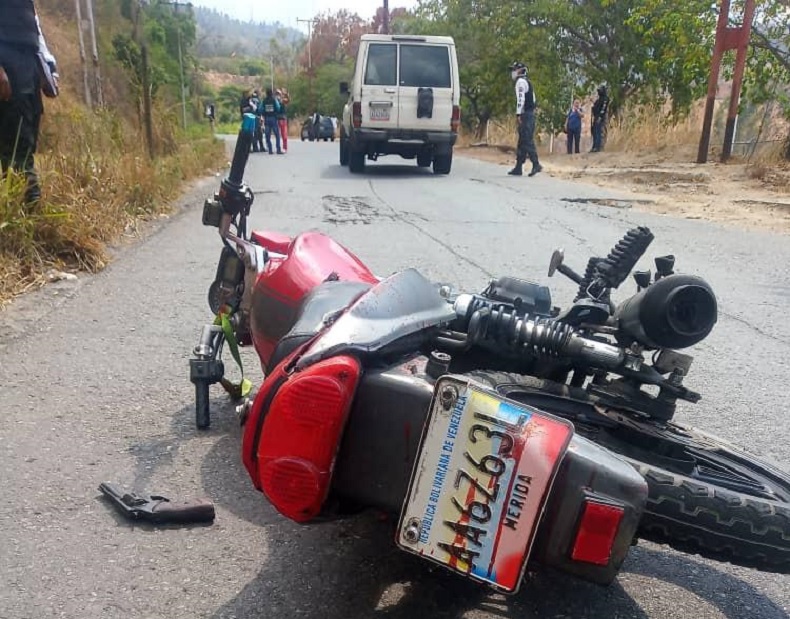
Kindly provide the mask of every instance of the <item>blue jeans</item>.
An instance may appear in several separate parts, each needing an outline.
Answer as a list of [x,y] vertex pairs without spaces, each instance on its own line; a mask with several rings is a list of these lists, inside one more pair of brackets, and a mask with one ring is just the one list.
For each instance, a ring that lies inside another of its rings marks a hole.
[[266,146],[269,154],[272,154],[271,134],[274,133],[276,140],[276,148],[278,153],[281,153],[280,133],[278,123],[276,118],[265,118],[265,134]]

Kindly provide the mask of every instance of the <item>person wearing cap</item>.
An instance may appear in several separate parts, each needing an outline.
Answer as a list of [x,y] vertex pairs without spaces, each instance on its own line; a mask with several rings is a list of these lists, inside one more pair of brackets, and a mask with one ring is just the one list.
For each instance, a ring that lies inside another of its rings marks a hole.
[[[2,0],[2,10],[0,20],[0,159],[3,175],[9,168],[24,172],[27,182],[24,200],[29,204],[36,204],[42,198],[39,181],[34,164],[34,156],[38,143],[40,120],[44,110],[41,94],[43,89],[48,98],[56,96],[59,78],[55,58],[48,48],[42,32],[33,0]],[[44,64],[52,78],[52,82],[47,86],[43,77]]]
[[603,149],[603,137],[605,132],[609,103],[608,93],[605,85],[601,85],[597,90],[597,98],[592,107],[592,123],[591,130],[593,141],[591,152],[601,152]]
[[288,131],[287,112],[285,99],[282,90],[278,88],[275,92],[275,98],[280,106],[277,116],[277,120],[280,134],[283,152],[287,153],[288,147]]
[[543,169],[540,165],[534,139],[536,99],[533,86],[527,75],[527,68],[523,63],[515,62],[511,66],[511,76],[515,83],[516,101],[516,114],[518,125],[518,138],[516,166],[507,174],[520,177],[523,173],[522,167],[528,157],[533,167],[527,176],[533,177]]

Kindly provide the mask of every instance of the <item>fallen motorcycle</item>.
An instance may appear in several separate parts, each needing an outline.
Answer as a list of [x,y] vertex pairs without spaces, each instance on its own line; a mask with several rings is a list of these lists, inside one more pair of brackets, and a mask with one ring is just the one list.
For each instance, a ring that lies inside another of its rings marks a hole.
[[240,131],[231,172],[216,196],[204,204],[203,223],[219,228],[223,247],[208,303],[218,319],[204,328],[190,364],[196,391],[197,427],[209,427],[208,386],[224,379],[223,346],[254,345],[266,378],[252,401],[238,407],[244,424],[242,460],[254,484],[281,514],[299,523],[344,517],[371,506],[398,515],[397,546],[504,592],[516,592],[527,567],[550,566],[603,585],[613,581],[631,545],[641,538],[664,543],[683,551],[772,572],[790,573],[790,476],[732,444],[672,421],[678,401],[697,402],[701,396],[684,385],[693,357],[679,351],[703,341],[717,322],[717,302],[711,287],[699,277],[674,273],[674,256],[655,258],[656,272],[633,272],[638,292],[616,305],[611,294],[624,283],[654,238],[646,227],[631,229],[605,257],[590,258],[582,274],[568,267],[560,250],[551,257],[549,275],[560,272],[579,285],[573,304],[564,310],[554,306],[548,287],[514,277],[502,277],[475,295],[430,282],[413,268],[382,279],[374,275],[358,258],[327,236],[313,231],[293,237],[245,228],[254,196],[242,181],[249,139],[249,124]]

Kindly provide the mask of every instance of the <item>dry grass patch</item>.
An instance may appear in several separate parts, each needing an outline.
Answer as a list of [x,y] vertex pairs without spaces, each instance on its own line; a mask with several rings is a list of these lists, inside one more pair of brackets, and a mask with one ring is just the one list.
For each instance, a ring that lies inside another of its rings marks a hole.
[[67,98],[49,107],[45,119],[37,165],[42,181],[43,199],[35,209],[23,203],[24,179],[18,174],[7,174],[0,185],[0,305],[12,297],[44,281],[43,274],[47,268],[95,271],[105,267],[108,258],[106,247],[137,221],[169,212],[169,202],[181,189],[183,181],[205,173],[224,161],[224,145],[208,134],[187,136],[176,133],[177,121],[160,113],[156,132],[159,155],[154,161],[149,160],[139,133],[130,122],[110,110],[91,112]]

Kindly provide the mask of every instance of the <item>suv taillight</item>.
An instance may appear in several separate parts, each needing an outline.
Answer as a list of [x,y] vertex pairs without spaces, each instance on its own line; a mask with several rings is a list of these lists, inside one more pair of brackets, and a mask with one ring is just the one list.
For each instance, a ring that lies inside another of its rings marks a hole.
[[571,555],[572,560],[605,566],[609,563],[615,539],[617,535],[621,521],[624,515],[624,509],[619,506],[586,500],[584,506]]
[[459,106],[454,105],[452,110],[451,125],[451,129],[453,132],[457,132],[459,128],[461,115],[461,111]]
[[360,128],[362,124],[362,117],[361,102],[354,102],[352,109],[352,123],[355,128]]
[[261,488],[274,507],[283,515],[297,522],[305,522],[318,515],[329,490],[335,459],[360,373],[359,363],[353,357],[340,356],[320,362],[289,378],[276,395],[266,416],[257,448],[257,463]]

